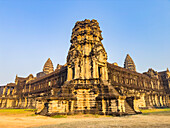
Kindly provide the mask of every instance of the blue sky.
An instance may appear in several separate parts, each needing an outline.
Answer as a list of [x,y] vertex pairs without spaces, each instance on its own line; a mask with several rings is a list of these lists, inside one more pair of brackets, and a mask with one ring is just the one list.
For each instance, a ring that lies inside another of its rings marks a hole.
[[108,55],[108,62],[112,63],[117,62],[119,66],[123,66],[124,60],[128,52],[133,59],[137,67],[137,72],[145,72],[151,67],[155,70],[160,71],[165,70],[168,66],[170,69],[170,0],[95,0],[20,0],[0,0],[0,85],[4,85],[10,82],[14,82],[16,74],[21,77],[25,77],[32,73],[35,77],[35,73],[42,71],[43,65],[49,57],[53,62],[55,69],[58,64],[66,64],[66,58],[70,44],[70,40],[72,29],[76,21],[80,21],[86,19],[97,19],[102,31],[103,43]]

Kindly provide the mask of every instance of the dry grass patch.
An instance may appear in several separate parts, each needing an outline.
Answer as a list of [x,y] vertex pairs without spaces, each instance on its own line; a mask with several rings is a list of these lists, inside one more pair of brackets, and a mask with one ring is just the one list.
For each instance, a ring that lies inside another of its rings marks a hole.
[[0,109],[0,115],[3,116],[13,116],[18,115],[27,116],[31,115],[29,116],[34,116],[35,115],[34,112],[35,114],[35,109]]
[[170,108],[163,108],[161,109],[151,109],[141,110],[144,116],[145,115],[160,115],[169,116],[170,114]]

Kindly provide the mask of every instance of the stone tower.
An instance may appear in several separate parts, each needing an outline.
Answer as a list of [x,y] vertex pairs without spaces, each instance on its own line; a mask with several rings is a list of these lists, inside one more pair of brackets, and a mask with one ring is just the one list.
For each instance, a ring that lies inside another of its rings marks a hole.
[[48,74],[54,71],[53,66],[53,64],[50,58],[48,58],[48,59],[44,65],[43,70],[44,73],[47,74]]
[[129,55],[128,53],[125,59],[124,66],[124,68],[128,69],[132,71],[136,71],[136,67],[134,62],[130,56]]
[[69,81],[75,79],[97,79],[99,78],[103,80],[103,81],[108,80],[107,65],[107,54],[101,42],[103,38],[102,37],[100,28],[98,23],[97,20],[89,20],[85,19],[87,20],[77,22],[72,30],[71,43],[71,45],[68,53],[67,60],[68,72],[68,76],[67,80]]

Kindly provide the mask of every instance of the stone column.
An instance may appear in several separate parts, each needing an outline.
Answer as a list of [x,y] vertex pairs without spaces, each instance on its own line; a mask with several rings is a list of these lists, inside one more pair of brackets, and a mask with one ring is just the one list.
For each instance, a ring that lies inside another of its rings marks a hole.
[[108,78],[107,79],[108,76],[107,71],[105,65],[102,67],[102,80],[107,80]]
[[155,96],[155,105],[158,106],[159,106],[158,103],[158,97],[156,93]]
[[77,62],[75,64],[75,79],[79,78],[80,76],[80,67],[78,66],[79,60],[77,57]]
[[134,110],[137,112],[140,112],[139,107],[139,105],[138,100],[135,96],[133,102],[134,106]]
[[19,102],[17,98],[15,101],[15,105],[17,108],[19,103],[17,102]]
[[67,75],[67,79],[68,81],[72,80],[72,71],[71,66],[68,66],[68,70],[67,73],[68,71]]
[[12,95],[14,95],[15,91],[15,87],[12,91]]
[[152,100],[152,96],[150,94],[149,96],[149,100],[150,106],[153,106]]
[[65,110],[66,113],[69,112],[68,101],[65,101],[65,109],[66,111]]
[[107,65],[106,63],[104,68],[105,70],[105,80],[108,80],[108,74],[107,69]]
[[86,66],[84,67],[85,71],[84,75],[87,80],[88,78],[88,72],[89,74],[88,69],[88,65],[89,67],[88,62],[88,57],[87,57],[84,59],[85,63],[84,65]]
[[19,107],[21,107],[22,103],[22,98],[20,96],[19,101]]
[[[0,98],[0,104],[2,104],[2,98]],[[1,105],[0,107],[1,109]]]
[[91,78],[91,72],[90,68],[91,66],[89,57],[87,57],[86,60],[86,77],[87,79]]
[[164,96],[162,96],[163,106],[165,106],[165,100]]
[[7,102],[6,107],[8,108],[12,107],[12,100],[8,99],[7,98]]
[[2,99],[2,107],[1,105],[2,108],[6,107],[7,100],[6,99]]
[[5,97],[5,95],[7,87],[4,87],[3,90],[3,96],[1,97]]
[[162,95],[160,97],[160,105],[163,106],[163,102]]
[[105,115],[106,109],[106,104],[104,98],[102,98],[102,111]]
[[25,97],[25,98],[25,103],[24,107],[27,107],[27,102],[28,104],[27,97]]
[[97,75],[98,71],[97,66],[95,61],[93,59],[93,78],[98,78]]
[[71,101],[71,112],[75,111],[74,110],[74,101]]
[[29,93],[31,90],[31,85],[29,85]]
[[166,96],[166,106],[169,106],[169,102],[168,104],[169,100],[169,96]]
[[86,78],[85,77],[85,58],[82,58],[81,73],[82,79]]
[[102,69],[102,73],[101,71],[102,75],[101,77],[103,81],[104,79],[105,81],[105,70],[103,66],[101,67]]
[[121,97],[119,97],[118,102],[118,108],[120,111],[121,112],[125,112],[125,102],[124,104],[125,98]]
[[154,93],[152,96],[153,106],[157,105],[155,104],[155,100]]
[[10,95],[11,88],[9,86],[8,88],[7,95]]

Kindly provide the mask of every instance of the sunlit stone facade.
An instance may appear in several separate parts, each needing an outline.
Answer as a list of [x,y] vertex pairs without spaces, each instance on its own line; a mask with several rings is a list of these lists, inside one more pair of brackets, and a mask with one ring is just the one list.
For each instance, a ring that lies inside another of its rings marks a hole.
[[111,63],[107,62],[107,54],[101,41],[103,40],[99,24],[96,20],[86,20],[82,21],[78,21],[75,25],[72,31],[71,42],[67,57],[67,63],[64,65],[58,65],[54,71],[52,62],[49,58],[44,66],[43,71],[38,73],[35,78],[32,74],[25,78],[16,76],[15,83],[11,83],[0,87],[0,108],[37,108],[37,114],[47,115],[60,114],[73,114],[84,113],[112,115],[133,114],[141,113],[140,112],[139,108],[144,108],[167,107],[169,106],[170,73],[168,69],[163,72],[157,72],[151,69],[144,73],[140,73],[136,72],[136,67],[134,62],[128,54],[125,60],[124,68],[117,65],[117,63]]

